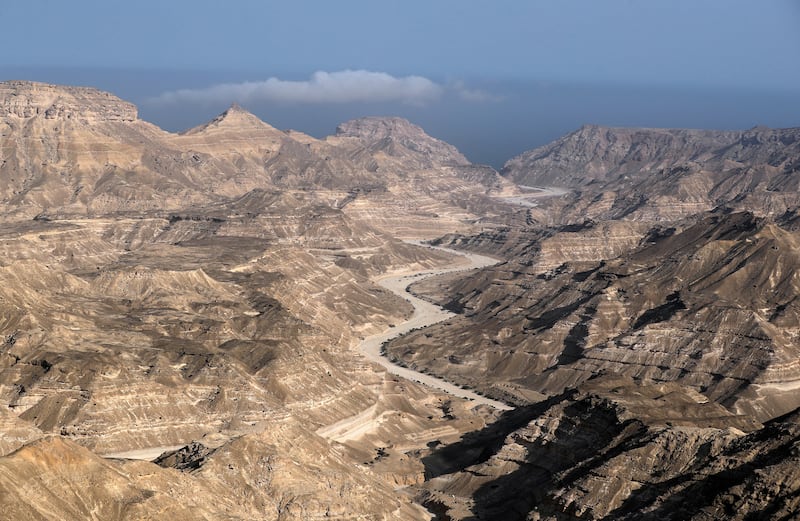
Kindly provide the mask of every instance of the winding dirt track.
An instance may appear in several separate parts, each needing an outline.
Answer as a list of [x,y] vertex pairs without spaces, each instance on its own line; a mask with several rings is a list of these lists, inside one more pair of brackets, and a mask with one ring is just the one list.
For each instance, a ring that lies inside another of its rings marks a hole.
[[409,285],[428,277],[460,271],[466,271],[498,264],[498,260],[485,256],[432,246],[425,246],[438,249],[464,257],[469,261],[469,265],[443,269],[414,272],[380,279],[378,283],[383,287],[406,299],[414,308],[414,313],[410,319],[382,333],[371,336],[362,341],[359,347],[366,358],[381,365],[390,373],[440,390],[453,395],[502,410],[509,410],[513,408],[502,402],[485,397],[431,375],[421,373],[414,370],[396,365],[380,354],[382,345],[387,341],[402,335],[414,329],[428,326],[445,320],[455,315],[438,306],[411,295],[407,290]]

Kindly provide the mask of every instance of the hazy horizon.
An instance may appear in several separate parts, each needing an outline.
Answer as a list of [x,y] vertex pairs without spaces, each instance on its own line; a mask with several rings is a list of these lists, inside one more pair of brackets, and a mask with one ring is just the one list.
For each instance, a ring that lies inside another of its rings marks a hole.
[[629,0],[542,2],[440,0],[436,2],[349,0],[340,4],[235,0],[229,3],[143,0],[134,4],[111,4],[97,0],[74,3],[32,0],[0,5],[0,15],[9,20],[36,20],[35,24],[13,23],[0,32],[0,48],[14,50],[0,55],[0,80],[24,79],[101,88],[137,104],[142,118],[173,132],[204,123],[236,102],[277,128],[293,128],[318,137],[329,135],[341,121],[369,115],[398,115],[422,126],[429,134],[454,144],[473,161],[498,167],[513,156],[557,138],[585,124],[634,127],[744,129],[759,125],[774,127],[800,126],[800,66],[800,4],[792,0],[755,3],[739,0],[640,2]]
[[416,104],[401,100],[388,100],[309,104],[305,103],[227,98],[157,103],[158,96],[188,86],[198,89],[246,77],[243,73],[226,72],[34,68],[4,69],[4,80],[19,79],[95,87],[112,93],[136,104],[141,118],[171,132],[178,132],[207,122],[236,102],[276,128],[298,130],[319,138],[332,134],[337,125],[351,119],[367,116],[401,116],[420,126],[429,134],[457,146],[471,161],[501,168],[504,162],[523,152],[546,144],[586,124],[623,127],[690,128],[721,130],[742,130],[761,125],[777,128],[800,126],[800,105],[795,102],[797,95],[792,89],[730,88],[630,85],[563,83],[517,80],[471,81],[482,92],[491,92],[496,98],[478,103],[455,96],[442,96],[433,104]]

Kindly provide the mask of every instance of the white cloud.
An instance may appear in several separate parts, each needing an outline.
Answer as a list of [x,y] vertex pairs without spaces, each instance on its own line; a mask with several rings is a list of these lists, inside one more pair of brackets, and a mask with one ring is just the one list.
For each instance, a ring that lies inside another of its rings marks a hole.
[[264,102],[306,103],[311,104],[365,102],[399,102],[417,105],[424,105],[438,100],[447,95],[454,95],[465,102],[498,102],[503,98],[481,90],[469,89],[460,80],[444,86],[422,76],[395,77],[387,73],[362,70],[345,70],[333,72],[317,71],[307,81],[284,80],[274,77],[261,81],[220,84],[198,89],[184,89],[166,92],[149,101],[156,104],[195,103],[225,103],[238,102],[244,104]]
[[317,71],[309,79],[302,81],[283,80],[273,77],[263,81],[221,84],[201,89],[187,89],[165,92],[153,100],[158,103],[168,103],[191,102],[195,103],[234,102],[246,103],[264,101],[300,103],[398,102],[422,105],[439,99],[445,90],[442,86],[424,77],[418,76],[395,77],[387,73],[362,70],[346,70],[334,72]]

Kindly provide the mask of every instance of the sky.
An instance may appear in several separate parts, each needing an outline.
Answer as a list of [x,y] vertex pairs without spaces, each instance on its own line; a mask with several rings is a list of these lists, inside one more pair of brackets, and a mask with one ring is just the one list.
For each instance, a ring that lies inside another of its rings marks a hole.
[[340,121],[368,115],[400,115],[422,126],[431,134],[457,145],[470,159],[498,167],[510,157],[550,141],[587,123],[618,126],[679,127],[737,129],[761,124],[776,127],[800,126],[800,0],[425,0],[344,0],[332,1],[210,0],[30,0],[0,3],[0,80],[21,79],[95,86],[138,104],[141,117],[173,132],[203,123],[235,101],[278,128],[294,128],[321,137],[332,132]]

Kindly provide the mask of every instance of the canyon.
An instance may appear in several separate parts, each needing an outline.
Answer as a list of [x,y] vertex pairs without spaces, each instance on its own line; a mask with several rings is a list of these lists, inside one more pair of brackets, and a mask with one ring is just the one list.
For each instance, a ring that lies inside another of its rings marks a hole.
[[471,163],[457,149],[401,118],[369,117],[343,123],[326,139],[274,128],[236,104],[202,126],[175,135],[139,119],[136,106],[96,89],[16,81],[0,84],[0,505],[9,519],[377,519],[787,519],[798,508],[799,310],[800,130],[756,128],[738,132],[584,127],[558,141],[511,159],[501,171]]

